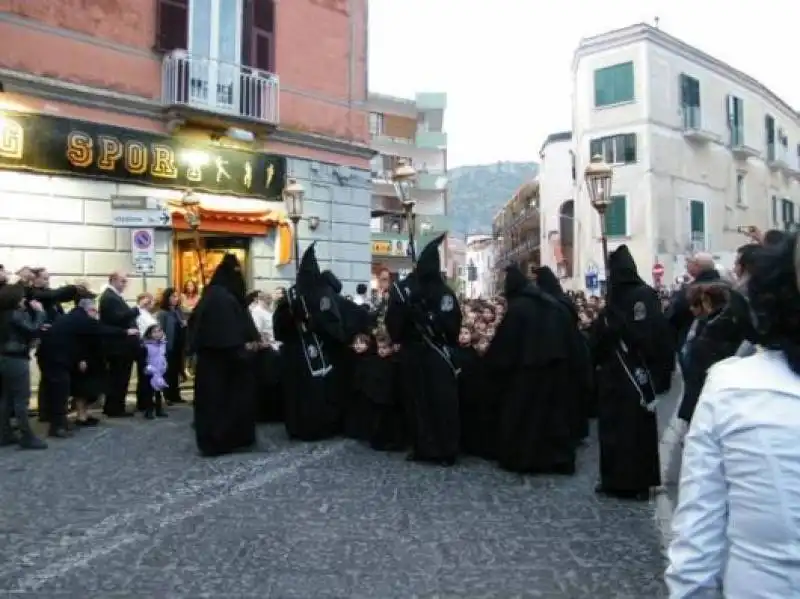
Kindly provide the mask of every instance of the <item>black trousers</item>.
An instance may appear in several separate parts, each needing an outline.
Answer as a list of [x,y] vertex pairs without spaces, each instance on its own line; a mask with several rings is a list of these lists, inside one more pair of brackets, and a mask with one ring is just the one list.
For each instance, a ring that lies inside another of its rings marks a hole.
[[103,413],[109,416],[114,416],[119,415],[125,412],[125,403],[133,367],[134,360],[132,356],[128,355],[107,355],[108,373],[108,382]]
[[167,353],[167,370],[165,374],[165,380],[168,386],[164,391],[164,397],[169,402],[181,401],[180,388],[180,375],[183,369],[183,353],[181,348],[177,348]]
[[48,379],[45,375],[45,370],[47,366],[40,349],[36,354],[37,363],[40,373],[40,378],[37,393],[38,419],[42,422],[50,422],[50,410],[48,402],[49,398],[47,387],[49,383]]
[[45,420],[50,423],[50,428],[55,429],[66,425],[69,401],[71,393],[71,379],[69,367],[58,364],[53,364],[43,361],[40,366],[41,370],[39,389],[39,401],[43,402],[46,407]]

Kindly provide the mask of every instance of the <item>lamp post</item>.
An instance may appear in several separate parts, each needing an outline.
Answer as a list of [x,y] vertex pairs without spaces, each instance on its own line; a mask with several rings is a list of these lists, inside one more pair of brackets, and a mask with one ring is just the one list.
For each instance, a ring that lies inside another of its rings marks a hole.
[[201,286],[205,288],[205,267],[202,252],[199,230],[201,223],[200,204],[200,200],[193,194],[191,190],[187,190],[182,196],[180,202],[183,212],[186,221],[193,234],[193,242],[198,263],[199,274]]
[[398,199],[402,205],[408,233],[411,258],[414,265],[416,262],[416,252],[414,235],[416,224],[416,216],[414,213],[415,202],[411,197],[411,191],[416,181],[417,173],[415,169],[405,160],[400,160],[392,175],[392,179],[396,194]]
[[609,265],[607,234],[605,215],[611,203],[611,192],[613,173],[612,167],[603,161],[602,156],[597,155],[592,157],[590,164],[585,168],[584,178],[592,207],[596,210],[600,218],[601,230],[601,239],[604,267],[606,275],[606,296],[608,291]]
[[296,271],[299,271],[300,250],[299,239],[299,221],[301,220],[303,212],[303,204],[305,191],[302,185],[295,179],[288,179],[283,191],[283,199],[286,212],[293,225],[294,262],[295,262]]

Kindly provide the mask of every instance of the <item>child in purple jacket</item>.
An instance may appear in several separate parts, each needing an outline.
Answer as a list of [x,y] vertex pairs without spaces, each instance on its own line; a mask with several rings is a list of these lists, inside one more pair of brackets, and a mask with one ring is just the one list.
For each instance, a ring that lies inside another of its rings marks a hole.
[[145,366],[144,371],[148,381],[144,414],[146,419],[153,419],[157,417],[168,417],[163,405],[163,390],[168,386],[165,380],[165,376],[167,369],[167,362],[166,351],[167,347],[166,340],[163,330],[157,325],[152,325],[147,329],[143,338],[143,345],[145,353]]

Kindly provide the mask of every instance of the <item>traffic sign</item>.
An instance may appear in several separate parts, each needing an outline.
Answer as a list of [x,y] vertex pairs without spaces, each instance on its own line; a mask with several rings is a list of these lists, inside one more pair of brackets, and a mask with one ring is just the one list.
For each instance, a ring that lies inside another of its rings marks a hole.
[[139,196],[115,196],[111,198],[112,222],[114,226],[125,228],[141,228],[145,227],[158,228],[172,228],[172,216],[165,201],[158,198]]
[[141,274],[148,274],[155,271],[155,262],[156,258],[155,243],[155,231],[151,228],[136,228],[131,230],[131,252],[132,262],[137,272]]

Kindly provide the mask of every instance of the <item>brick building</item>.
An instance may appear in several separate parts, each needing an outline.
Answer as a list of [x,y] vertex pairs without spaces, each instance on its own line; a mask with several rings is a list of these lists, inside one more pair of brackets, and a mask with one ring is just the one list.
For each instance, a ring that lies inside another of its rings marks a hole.
[[[93,0],[6,0],[0,17],[0,193],[0,262],[9,267],[46,265],[57,280],[81,278],[100,284],[112,269],[132,269],[131,231],[135,226],[155,230],[152,251],[147,283],[154,290],[201,277],[181,199],[190,193],[199,203],[201,244],[207,273],[226,250],[242,256],[250,285],[268,290],[292,278],[290,231],[280,197],[287,178],[296,178],[306,189],[305,215],[298,233],[303,247],[315,239],[322,265],[332,267],[350,290],[370,275],[370,142],[367,111],[367,0]],[[129,289],[135,295],[144,280]]]

